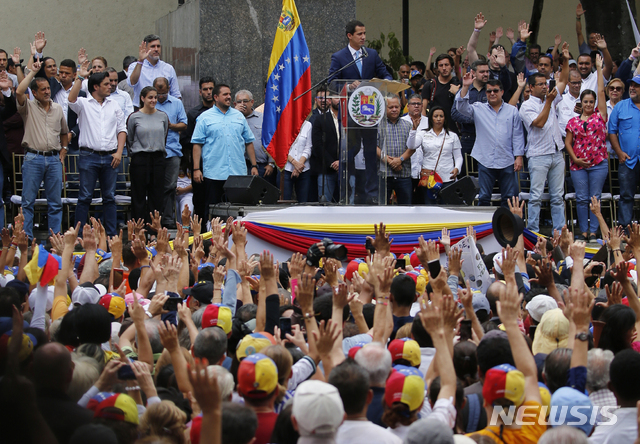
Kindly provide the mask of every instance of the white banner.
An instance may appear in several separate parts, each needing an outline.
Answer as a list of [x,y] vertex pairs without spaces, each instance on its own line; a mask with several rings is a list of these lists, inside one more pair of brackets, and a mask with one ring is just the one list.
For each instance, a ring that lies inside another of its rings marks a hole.
[[464,260],[462,264],[462,270],[463,278],[470,281],[471,288],[479,290],[485,294],[491,283],[489,273],[485,265],[473,239],[470,235],[462,239],[452,247],[462,251],[461,260]]

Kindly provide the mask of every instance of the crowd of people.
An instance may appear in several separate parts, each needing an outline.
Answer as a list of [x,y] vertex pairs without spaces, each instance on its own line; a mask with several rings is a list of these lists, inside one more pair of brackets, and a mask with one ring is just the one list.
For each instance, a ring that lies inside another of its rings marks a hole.
[[[0,421],[4,442],[141,444],[388,443],[576,443],[640,442],[637,423],[640,416],[640,342],[636,341],[640,307],[637,289],[636,257],[640,254],[640,225],[602,227],[607,241],[598,260],[585,260],[585,242],[577,240],[566,227],[549,239],[540,237],[532,251],[526,251],[522,234],[513,247],[489,252],[476,243],[474,227],[468,227],[466,241],[476,246],[492,280],[483,293],[463,272],[463,252],[444,227],[438,241],[420,239],[413,253],[392,254],[393,236],[382,223],[373,227],[369,256],[343,263],[344,248],[326,239],[278,263],[269,251],[253,252],[243,221],[212,219],[207,233],[199,217],[183,212],[176,237],[172,241],[157,212],[147,230],[142,220],[128,220],[127,233],[109,237],[99,220],[69,228],[64,234],[52,234],[46,246],[29,245],[22,213],[15,218],[13,232],[3,228],[0,287]],[[507,204],[514,217],[522,217],[523,203],[514,198]]]
[[[225,201],[224,184],[230,175],[258,175],[282,189],[282,198],[301,202],[395,203],[403,205],[444,204],[438,190],[468,174],[478,177],[477,205],[490,205],[498,200],[504,208],[514,195],[527,201],[527,226],[538,233],[542,202],[549,200],[552,229],[560,229],[565,223],[565,191],[574,192],[580,238],[592,241],[598,239],[598,221],[589,210],[590,197],[600,197],[604,190],[614,195],[620,225],[631,223],[638,176],[638,98],[640,46],[633,49],[627,60],[612,60],[604,36],[592,31],[585,40],[581,22],[584,11],[579,3],[576,12],[577,49],[573,52],[559,34],[547,49],[530,42],[531,30],[523,20],[515,30],[498,28],[490,34],[490,45],[485,56],[476,48],[488,21],[477,13],[467,46],[454,47],[436,57],[437,48],[431,48],[427,63],[413,61],[394,72],[366,42],[366,26],[355,19],[346,25],[347,46],[332,55],[328,86],[314,92],[314,108],[289,150],[286,164],[281,172],[262,144],[263,109],[277,103],[255,106],[252,92],[245,89],[236,91],[206,75],[199,80],[200,105],[185,111],[174,67],[162,60],[161,37],[148,34],[140,45],[138,57],[126,56],[121,72],[110,66],[103,56],[90,57],[80,48],[77,60],[65,59],[59,63],[44,54],[47,43],[43,31],[36,34],[24,69],[21,48],[0,52],[1,117],[0,146],[5,202],[14,185],[12,154],[23,154],[21,204],[28,236],[33,237],[34,203],[42,188],[48,204],[47,227],[60,233],[63,210],[61,177],[69,170],[66,154],[78,155],[78,199],[71,212],[77,221],[86,224],[94,197],[101,197],[104,226],[111,237],[124,222],[116,213],[116,179],[128,183],[132,217],[149,221],[148,214],[156,210],[162,215],[162,225],[173,229],[184,206],[206,219],[210,205]],[[385,114],[375,127],[359,127],[339,99],[372,78],[391,79],[395,76],[409,88],[398,94],[386,94]],[[609,159],[617,166],[609,182]],[[511,50],[500,42],[503,36],[511,42]],[[99,180],[100,196],[94,192]]]

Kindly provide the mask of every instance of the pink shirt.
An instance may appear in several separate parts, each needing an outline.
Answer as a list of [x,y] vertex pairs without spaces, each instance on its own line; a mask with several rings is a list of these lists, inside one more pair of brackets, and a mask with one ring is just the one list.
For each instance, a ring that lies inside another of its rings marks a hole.
[[[607,159],[608,155],[606,143],[606,122],[597,109],[587,121],[583,121],[579,116],[573,118],[567,123],[566,131],[573,133],[573,149],[576,157],[588,160],[592,166],[596,165]],[[574,171],[582,169],[571,161],[570,169]]]

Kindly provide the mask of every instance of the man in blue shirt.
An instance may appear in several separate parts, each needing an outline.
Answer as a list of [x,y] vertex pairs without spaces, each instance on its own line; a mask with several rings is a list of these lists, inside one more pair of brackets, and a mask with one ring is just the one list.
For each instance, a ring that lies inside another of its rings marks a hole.
[[174,213],[177,182],[182,156],[183,156],[180,141],[180,132],[186,130],[188,119],[182,101],[175,97],[169,95],[169,81],[163,77],[159,77],[154,80],[153,85],[156,88],[158,100],[156,106],[157,109],[166,113],[169,119],[169,128],[166,143],[165,182],[164,201],[164,210],[161,223],[165,226],[173,228],[175,224]]
[[640,152],[640,75],[635,75],[629,85],[629,99],[622,100],[615,106],[609,120],[609,130],[611,145],[620,160],[618,175],[620,188],[620,200],[618,206],[618,223],[624,227],[631,223],[635,192],[640,176],[640,164],[639,160]]
[[494,184],[498,180],[501,197],[501,205],[507,208],[510,197],[518,195],[518,187],[515,173],[522,168],[522,158],[525,146],[522,122],[517,108],[508,104],[503,101],[504,90],[500,81],[495,79],[489,80],[486,84],[486,91],[487,103],[477,102],[469,104],[469,89],[474,81],[472,72],[465,74],[462,87],[455,98],[455,107],[459,113],[472,119],[477,133],[471,156],[478,161],[479,180],[480,186],[479,205],[484,206],[490,205],[492,192]]
[[213,95],[215,106],[201,114],[197,119],[191,142],[193,146],[193,180],[199,183],[204,182],[205,186],[205,201],[207,213],[210,205],[220,203],[224,192],[223,187],[228,177],[232,175],[247,175],[247,167],[244,160],[245,148],[251,163],[251,175],[258,175],[253,143],[255,139],[245,118],[241,112],[231,107],[232,100],[230,87],[225,84],[217,84],[213,90]]

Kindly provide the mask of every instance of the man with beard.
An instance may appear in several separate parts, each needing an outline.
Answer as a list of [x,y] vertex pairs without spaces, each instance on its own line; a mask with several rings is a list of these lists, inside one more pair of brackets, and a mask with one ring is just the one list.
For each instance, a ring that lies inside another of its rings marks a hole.
[[205,211],[213,204],[221,202],[224,191],[223,186],[230,175],[246,175],[245,149],[251,164],[250,175],[258,175],[253,142],[255,138],[243,114],[236,109],[231,107],[232,100],[230,86],[223,84],[214,86],[213,96],[216,105],[198,117],[191,140],[194,160],[193,179],[197,182],[204,182],[205,188]]
[[619,224],[624,227],[631,223],[633,213],[634,195],[640,176],[640,164],[638,160],[640,156],[638,141],[640,137],[640,76],[634,76],[629,85],[629,99],[622,100],[614,107],[609,120],[609,134],[612,147],[620,161],[618,174],[620,187],[620,200],[618,206]]
[[133,103],[137,110],[140,106],[140,93],[143,88],[147,86],[152,86],[154,80],[159,77],[164,77],[169,81],[170,89],[170,95],[179,99],[181,98],[177,77],[173,66],[161,60],[160,61],[161,49],[161,41],[159,36],[152,34],[146,36],[139,47],[139,56],[138,61],[130,65],[127,72],[129,76],[129,85],[133,87],[134,91]]
[[[440,54],[436,59],[436,65],[438,72],[438,77],[425,84],[422,90],[423,111],[423,115],[428,115],[428,110],[433,106],[440,106],[444,110],[447,122],[451,122],[451,109],[454,102],[455,95],[458,91],[460,87],[460,82],[453,74],[454,61],[452,57],[447,54]],[[457,133],[457,128],[448,128],[451,130]]]
[[208,220],[208,213],[205,208],[205,196],[204,183],[193,180],[193,166],[194,162],[193,155],[193,148],[191,143],[191,139],[196,125],[196,119],[204,112],[212,108],[214,104],[213,97],[213,90],[215,86],[215,82],[213,78],[209,76],[204,76],[199,81],[199,92],[202,103],[187,112],[187,131],[182,133],[183,137],[181,141],[185,158],[183,158],[187,163],[192,177],[193,197],[194,213],[202,219]]

